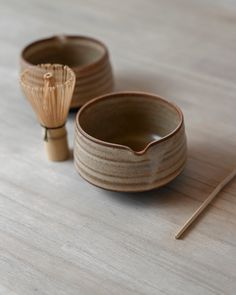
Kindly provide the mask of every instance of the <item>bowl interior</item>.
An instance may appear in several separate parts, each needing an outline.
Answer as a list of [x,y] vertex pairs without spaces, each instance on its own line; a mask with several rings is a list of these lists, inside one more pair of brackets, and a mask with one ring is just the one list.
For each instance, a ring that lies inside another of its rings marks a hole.
[[94,63],[100,60],[104,55],[106,51],[104,46],[98,42],[92,39],[80,37],[68,37],[60,38],[54,37],[56,38],[47,39],[43,40],[33,43],[26,48],[23,52],[23,57],[26,62],[33,65],[49,63],[53,63],[67,65],[70,67],[81,67],[89,65]]
[[182,116],[179,110],[173,105],[155,96],[140,94],[118,94],[104,97],[91,102],[82,109],[78,117],[79,124],[83,131],[95,138],[107,142],[127,146],[136,152],[141,151],[151,142],[161,139],[174,131],[182,121]]

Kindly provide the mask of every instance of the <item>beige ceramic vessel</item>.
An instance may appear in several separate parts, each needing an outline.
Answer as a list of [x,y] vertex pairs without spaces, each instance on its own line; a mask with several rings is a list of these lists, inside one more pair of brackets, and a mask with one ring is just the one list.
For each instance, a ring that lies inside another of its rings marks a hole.
[[79,36],[65,36],[63,35],[39,40],[30,44],[24,48],[21,54],[21,71],[28,67],[38,65],[36,64],[54,63],[66,65],[73,69],[76,75],[76,81],[75,88],[71,104],[71,108],[76,108],[84,104],[93,98],[103,94],[111,92],[113,88],[113,78],[111,65],[109,59],[109,54],[105,45],[99,41],[89,37]]
[[183,115],[180,109],[171,103],[155,95],[137,92],[125,92],[121,93],[115,93],[100,97],[91,101],[81,108],[76,117],[76,122],[74,156],[75,166],[81,176],[94,185],[107,189],[117,191],[128,191],[132,192],[149,190],[165,185],[179,175],[183,169],[186,159],[186,140]]

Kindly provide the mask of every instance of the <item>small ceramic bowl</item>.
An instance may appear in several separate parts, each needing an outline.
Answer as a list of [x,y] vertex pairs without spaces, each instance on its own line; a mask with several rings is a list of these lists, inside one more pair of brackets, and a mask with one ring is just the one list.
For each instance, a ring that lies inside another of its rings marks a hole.
[[175,178],[183,170],[186,159],[187,149],[183,115],[180,109],[173,104],[155,95],[138,92],[123,92],[110,94],[95,99],[83,106],[77,115],[76,119],[74,157],[75,166],[81,176],[89,182],[97,186],[110,190],[132,192],[149,190],[163,186]]
[[23,70],[27,67],[34,66],[38,64],[53,63],[61,64],[69,66],[76,73],[76,83],[71,105],[72,108],[77,108],[84,104],[93,98],[103,94],[111,92],[113,88],[113,78],[111,65],[109,59],[109,54],[105,45],[99,41],[89,37],[79,36],[66,36],[62,35],[36,41],[24,48],[21,54],[21,70]]

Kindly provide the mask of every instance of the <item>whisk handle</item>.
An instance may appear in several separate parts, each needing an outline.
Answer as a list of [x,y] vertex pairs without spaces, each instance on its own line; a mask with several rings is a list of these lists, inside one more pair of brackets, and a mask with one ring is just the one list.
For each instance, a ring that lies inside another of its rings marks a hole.
[[54,161],[63,161],[68,159],[69,157],[69,149],[67,139],[67,133],[66,129],[64,124],[64,126],[57,128],[51,128],[53,129],[47,128],[48,129],[43,128],[44,135],[45,137],[45,131],[47,135],[46,139],[46,141],[44,136],[44,144],[48,157],[49,160]]

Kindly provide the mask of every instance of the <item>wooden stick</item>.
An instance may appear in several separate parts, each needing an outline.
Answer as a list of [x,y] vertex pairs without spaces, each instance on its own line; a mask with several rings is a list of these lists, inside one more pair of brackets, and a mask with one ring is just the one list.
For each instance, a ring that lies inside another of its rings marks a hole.
[[175,239],[179,239],[186,230],[196,219],[210,203],[217,195],[236,175],[236,169],[234,169],[231,173],[222,180],[216,187],[209,196],[194,213],[186,222],[183,226],[178,232],[175,236]]

